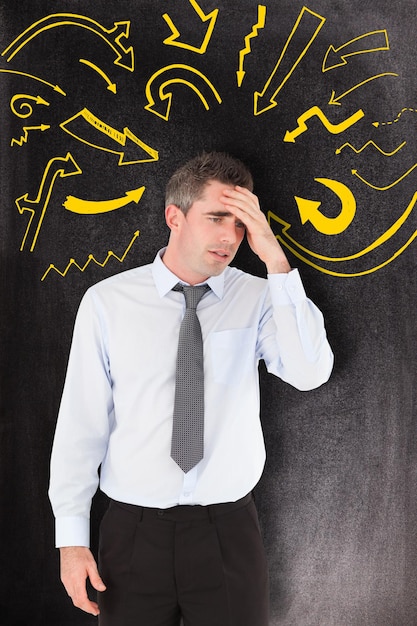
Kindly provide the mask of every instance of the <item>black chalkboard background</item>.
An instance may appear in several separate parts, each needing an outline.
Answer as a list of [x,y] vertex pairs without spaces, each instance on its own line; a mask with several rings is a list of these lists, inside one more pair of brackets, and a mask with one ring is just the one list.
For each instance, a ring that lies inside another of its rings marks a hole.
[[[73,607],[58,579],[58,556],[53,547],[53,520],[47,496],[50,451],[76,310],[86,287],[112,274],[151,261],[168,236],[162,213],[165,181],[176,166],[204,149],[227,150],[251,166],[262,206],[293,265],[299,267],[308,293],[323,311],[336,362],[331,381],[316,391],[301,393],[261,371],[262,415],[268,453],[267,465],[256,495],[271,568],[272,626],[411,626],[417,623],[417,595],[416,288],[416,237],[417,131],[416,11],[414,2],[316,0],[308,5],[292,0],[257,3],[250,0],[210,0],[66,1],[0,0],[0,244],[1,248],[0,581],[0,626],[77,626],[97,623]],[[244,244],[236,262],[245,270],[262,275],[265,270]],[[98,494],[93,509],[93,546],[106,498]],[[303,223],[297,206],[315,203],[310,219]],[[140,200],[126,200],[125,192],[145,187]],[[110,200],[120,200],[121,208],[103,212]],[[156,99],[154,111],[149,108],[148,92]],[[160,101],[160,89],[172,99]]]

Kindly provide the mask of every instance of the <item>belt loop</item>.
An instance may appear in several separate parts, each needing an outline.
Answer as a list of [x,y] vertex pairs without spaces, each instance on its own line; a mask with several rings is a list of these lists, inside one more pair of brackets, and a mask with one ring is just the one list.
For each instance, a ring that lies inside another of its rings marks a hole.
[[209,504],[207,508],[209,520],[211,524],[214,523],[215,515],[215,508],[210,505]]
[[138,514],[138,524],[142,522],[144,509],[142,508],[144,507],[139,507]]

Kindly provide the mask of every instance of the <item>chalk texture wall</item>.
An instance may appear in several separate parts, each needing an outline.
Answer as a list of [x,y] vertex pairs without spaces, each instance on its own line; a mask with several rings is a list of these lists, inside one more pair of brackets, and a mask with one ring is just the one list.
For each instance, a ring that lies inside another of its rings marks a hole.
[[[90,0],[0,0],[0,310],[1,314],[0,517],[0,624],[7,626],[71,626],[92,624],[96,621],[73,608],[58,579],[58,556],[53,547],[53,522],[47,495],[49,457],[75,313],[86,287],[112,274],[150,261],[168,237],[163,221],[163,189],[168,175],[182,162],[204,149],[226,150],[243,159],[252,168],[263,209],[293,265],[299,267],[308,292],[323,311],[337,362],[330,383],[313,392],[301,393],[261,371],[262,415],[268,453],[267,467],[256,492],[271,571],[272,626],[412,626],[417,623],[416,261],[417,133],[416,11],[414,1],[311,0],[308,5],[292,0],[151,0],[94,2]],[[237,261],[245,270],[263,275],[264,269],[244,245]],[[93,509],[93,546],[106,499],[98,494]]]

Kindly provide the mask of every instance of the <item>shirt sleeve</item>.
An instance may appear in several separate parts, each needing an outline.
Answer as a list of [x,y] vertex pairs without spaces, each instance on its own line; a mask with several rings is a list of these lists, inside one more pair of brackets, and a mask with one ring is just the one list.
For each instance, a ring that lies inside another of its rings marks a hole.
[[269,293],[268,306],[261,321],[260,334],[260,357],[265,361],[268,371],[302,391],[314,389],[327,381],[333,368],[334,356],[328,342],[322,313],[312,301],[307,298],[298,270],[296,269],[286,274],[268,274]]
[[57,423],[51,458],[51,471],[49,495],[56,521],[56,546],[89,546],[90,529],[89,524],[91,500],[97,489],[99,480],[98,469],[105,455],[113,411],[111,381],[102,328],[102,324],[90,289],[83,298],[76,319],[66,377]]

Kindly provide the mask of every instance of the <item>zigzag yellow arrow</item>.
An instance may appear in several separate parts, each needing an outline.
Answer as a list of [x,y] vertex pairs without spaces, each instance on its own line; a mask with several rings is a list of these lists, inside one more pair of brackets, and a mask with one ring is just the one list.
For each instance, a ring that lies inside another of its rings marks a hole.
[[16,145],[16,144],[22,147],[24,143],[26,143],[28,139],[29,131],[39,130],[42,132],[48,130],[50,127],[50,125],[46,125],[42,124],[38,126],[27,126],[22,129],[24,133],[20,138],[21,139],[12,138],[10,146]]
[[296,138],[308,130],[306,122],[313,117],[317,116],[328,131],[333,134],[338,134],[343,132],[363,118],[365,114],[361,109],[357,111],[352,115],[343,121],[337,124],[332,124],[322,110],[318,106],[314,106],[298,117],[297,122],[298,126],[292,131],[287,131],[284,137],[284,142],[295,142]]
[[102,262],[100,262],[95,258],[93,254],[90,254],[85,264],[82,266],[77,263],[74,258],[71,258],[67,266],[64,271],[60,271],[54,264],[51,264],[45,272],[40,281],[44,281],[50,271],[54,271],[64,278],[66,276],[71,267],[75,266],[80,272],[84,272],[91,263],[94,263],[99,266],[103,268],[108,262],[110,258],[114,258],[122,264],[124,260],[140,233],[138,229],[134,234],[132,239],[121,257],[117,256],[114,252],[110,250],[107,255],[106,259]]
[[203,23],[209,20],[209,24],[203,41],[200,47],[198,47],[178,41],[177,40],[180,35],[179,31],[168,14],[164,14],[162,16],[168,25],[172,32],[171,36],[165,39],[163,43],[169,45],[180,47],[203,55],[206,51],[214,29],[219,10],[218,8],[206,15],[199,6],[196,0],[189,0],[194,10]]
[[63,204],[66,209],[72,212],[80,214],[99,214],[113,211],[123,207],[132,202],[137,204],[141,198],[145,190],[144,186],[134,190],[127,191],[124,197],[109,200],[99,201],[91,201],[78,198],[70,195]]
[[244,66],[244,60],[245,56],[251,52],[251,47],[250,40],[258,35],[258,31],[265,26],[266,11],[267,7],[263,5],[258,5],[258,20],[256,24],[254,24],[251,33],[246,36],[244,40],[246,46],[241,50],[239,52],[239,68],[237,72],[236,71],[238,88],[242,85],[244,77],[246,73],[243,68]]
[[394,155],[406,145],[406,141],[402,142],[397,148],[390,152],[387,152],[381,149],[374,141],[371,140],[366,143],[360,148],[358,149],[348,142],[347,142],[335,150],[335,154],[340,154],[344,148],[348,147],[357,154],[359,154],[363,151],[369,146],[371,145],[378,151],[385,156],[390,157]]

